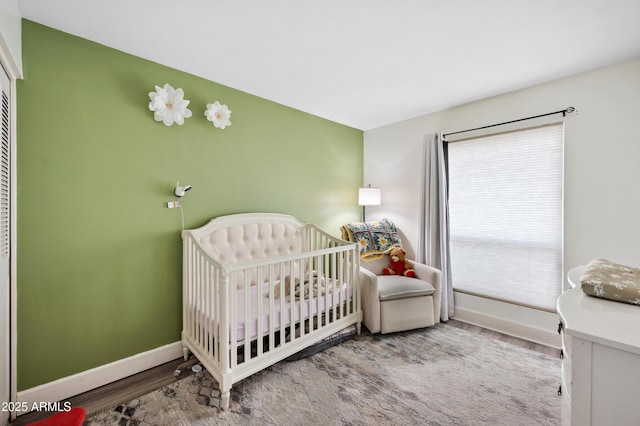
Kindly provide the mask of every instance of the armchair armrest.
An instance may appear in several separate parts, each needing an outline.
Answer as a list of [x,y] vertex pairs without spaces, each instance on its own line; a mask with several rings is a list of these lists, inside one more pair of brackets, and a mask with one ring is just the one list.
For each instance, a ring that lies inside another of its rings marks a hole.
[[378,281],[375,273],[361,266],[360,269],[360,276],[361,298],[363,317],[363,321],[369,330],[373,332],[376,332],[380,330],[380,307]]
[[442,275],[441,271],[434,267],[411,260],[409,260],[416,272],[416,276],[421,279],[427,281],[433,285],[435,291],[433,296],[434,300],[434,315],[437,323],[439,322],[441,309]]

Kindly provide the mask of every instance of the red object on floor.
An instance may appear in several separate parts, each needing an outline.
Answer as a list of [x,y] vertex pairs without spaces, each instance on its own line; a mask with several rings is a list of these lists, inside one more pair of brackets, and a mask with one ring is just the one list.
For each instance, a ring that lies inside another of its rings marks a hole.
[[82,426],[83,423],[86,417],[86,410],[81,407],[76,407],[67,412],[65,411],[59,412],[54,415],[42,420],[32,423],[27,426]]

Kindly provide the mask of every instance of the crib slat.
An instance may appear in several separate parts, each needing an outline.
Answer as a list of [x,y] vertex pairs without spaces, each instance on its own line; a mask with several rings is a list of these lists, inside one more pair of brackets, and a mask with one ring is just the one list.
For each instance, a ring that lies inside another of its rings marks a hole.
[[[350,267],[348,263],[353,261],[354,259],[350,257],[350,253],[345,253],[345,259],[343,267],[345,270],[345,275],[346,273],[345,279],[349,279],[352,283],[354,278],[353,271]],[[355,312],[354,307],[354,303],[357,293],[355,289],[353,291],[352,297],[350,298],[345,295],[347,307],[347,314],[350,315]],[[355,283],[354,286],[355,288]]]
[[199,292],[198,298],[199,302],[199,310],[200,314],[198,317],[198,321],[199,339],[200,343],[204,348],[206,341],[206,327],[205,323],[206,313],[206,274],[208,269],[205,260],[201,258],[200,269]]
[[[280,291],[278,295],[280,302],[280,329],[279,336],[280,344],[284,346],[286,339],[286,327],[285,318],[286,312],[285,305],[286,301],[285,296],[285,279],[284,281],[286,266],[286,262],[280,262],[280,272],[279,270],[280,284],[279,289]],[[293,265],[289,264],[289,271],[292,271],[291,266]]]
[[191,293],[191,284],[193,280],[193,253],[194,249],[192,241],[189,237],[185,242],[186,248],[185,263],[183,267],[186,281],[183,285],[183,331],[187,336],[191,336],[191,317],[193,312],[191,306],[192,306]]
[[201,331],[201,343],[204,349],[205,348],[208,340],[207,331],[208,327],[206,326],[207,318],[207,274],[209,269],[206,261],[202,258],[201,267],[200,294],[200,302],[201,306],[200,310],[201,314],[199,318],[199,328]]
[[220,277],[218,269],[213,265],[208,262],[209,268],[209,273],[211,277],[209,294],[208,298],[210,299],[210,312],[206,321],[206,326],[210,332],[209,342],[210,346],[210,354],[213,359],[217,359],[219,352],[218,347],[219,343],[218,328],[214,325],[219,324],[219,305],[218,301],[219,299],[217,294]]
[[201,292],[203,276],[203,260],[201,256],[198,256],[198,260],[196,274],[197,275],[195,291],[195,297],[196,301],[195,305],[196,309],[195,322],[194,321],[196,338],[198,344],[202,344],[202,328],[201,324],[202,310],[202,296]]
[[324,268],[323,261],[324,255],[318,255],[315,260],[318,270],[317,289],[317,296],[315,301],[316,309],[314,324],[314,329],[320,329],[322,326],[322,304],[323,302],[326,308],[327,302],[327,297],[328,295],[325,290],[326,282],[327,279]]
[[[220,332],[220,342],[221,364],[223,352],[230,355],[230,365],[232,369],[238,365],[237,354],[237,343],[238,339],[237,330],[237,308],[238,302],[237,297],[237,293],[235,285],[237,279],[236,272],[231,272],[228,277],[224,278],[221,284],[220,297],[220,304],[222,305],[223,313],[227,310],[227,315],[222,315],[220,319],[220,324],[219,328],[222,330],[229,330],[229,337],[225,338]],[[227,293],[230,300],[228,304],[224,302],[222,288],[228,289],[229,285],[233,285],[231,291]],[[223,320],[226,316],[227,320]]]
[[330,296],[327,301],[326,313],[325,314],[327,325],[335,320],[335,297],[336,285],[335,281],[336,277],[335,272],[335,254],[331,254],[326,257],[326,264],[327,274],[329,278],[327,280],[327,292]]
[[209,327],[209,318],[211,318],[211,269],[208,263],[205,263],[204,268],[204,308],[202,318],[202,328],[204,335],[203,346],[207,353],[211,353],[211,347],[209,343],[211,335],[211,327]]
[[332,322],[332,317],[331,313],[333,308],[334,302],[334,292],[335,282],[334,281],[335,277],[332,268],[332,255],[327,255],[324,260],[325,264],[324,268],[326,273],[326,287],[325,291],[328,296],[325,301],[325,305],[324,320],[326,325],[330,325]]
[[244,277],[243,285],[244,301],[244,331],[243,335],[244,351],[244,358],[243,362],[247,362],[251,358],[251,354],[250,349],[251,349],[250,330],[250,304],[251,300],[250,295],[250,275],[245,270]]
[[[263,298],[263,268],[256,268],[256,292],[255,301],[251,301],[256,304],[257,310],[256,338],[257,344],[257,356],[262,355],[263,351],[263,340],[261,336],[263,335],[263,312],[264,306],[262,298]],[[245,342],[248,340],[245,338]],[[245,328],[246,331],[246,325]]]
[[206,286],[207,279],[206,276],[208,269],[205,259],[202,259],[200,266],[200,275],[201,273],[199,284],[199,310],[200,314],[198,318],[198,324],[200,340],[200,344],[205,347],[207,338],[206,335]]
[[313,328],[315,330],[321,329],[323,320],[322,319],[322,308],[323,302],[326,308],[327,302],[327,295],[325,290],[326,280],[326,276],[323,261],[324,255],[319,255],[315,258],[314,262],[318,271],[317,286],[317,295],[315,299],[315,312]]
[[[338,301],[339,299],[338,308],[338,314],[339,318],[344,318],[342,317],[346,314],[344,311],[346,307],[345,308],[346,301],[343,297],[343,293],[341,291],[339,294]],[[344,274],[344,267],[343,262],[338,261],[338,279],[340,283],[344,282],[345,277]]]
[[221,277],[220,274],[220,270],[213,265],[211,265],[213,279],[211,296],[212,300],[212,306],[213,312],[207,326],[212,328],[212,355],[215,360],[219,362],[220,346],[220,342],[219,327],[215,325],[220,324],[219,318],[221,309],[220,305],[219,290]]
[[333,299],[333,321],[339,320],[340,316],[341,294],[342,296],[341,285],[342,281],[339,274],[340,264],[340,256],[342,255],[337,253],[332,256],[334,283],[334,291],[340,292]]
[[300,314],[299,335],[302,339],[306,333],[305,318],[310,317],[311,308],[310,303],[311,296],[310,292],[311,286],[308,285],[309,291],[307,291],[308,299],[305,298],[305,294],[304,287],[305,276],[310,276],[311,272],[309,266],[309,259],[305,258],[306,259],[301,260],[302,267],[301,268],[299,281],[300,289],[300,309],[299,307]]
[[219,297],[217,297],[220,279],[219,271],[213,264],[210,267],[212,277],[211,296],[210,294],[211,299],[212,309],[211,316],[207,323],[207,327],[211,328],[211,354],[212,358],[217,359],[219,354],[219,343],[220,341],[218,333],[219,328],[214,326],[220,322],[218,318],[220,310],[219,305]]
[[189,309],[190,313],[189,317],[188,330],[189,336],[194,336],[195,330],[195,317],[196,313],[195,302],[196,302],[195,295],[195,283],[197,280],[197,266],[198,264],[197,253],[194,253],[190,267],[192,276],[192,279],[189,286],[189,291],[190,295],[189,300]]
[[274,322],[275,312],[274,296],[275,276],[275,265],[271,264],[269,267],[268,276],[269,274],[268,283],[269,281],[268,290],[268,312],[269,310],[268,319],[268,350],[271,351],[273,350],[275,343],[275,326]]
[[[298,267],[297,274],[294,274],[294,263],[292,260],[291,264],[290,275],[292,279],[289,282],[289,294],[290,302],[289,300],[290,311],[289,330],[290,342],[294,342],[297,339],[296,332],[294,325],[296,320],[296,306],[294,294],[295,294],[294,285],[295,278],[300,275],[301,266]],[[297,265],[301,265],[301,261],[297,261]]]

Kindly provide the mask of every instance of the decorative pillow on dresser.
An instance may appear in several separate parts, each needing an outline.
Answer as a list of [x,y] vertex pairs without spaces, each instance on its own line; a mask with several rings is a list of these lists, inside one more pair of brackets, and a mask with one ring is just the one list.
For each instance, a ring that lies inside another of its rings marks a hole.
[[610,300],[638,305],[640,305],[640,268],[636,268],[612,262],[605,259],[594,259],[589,262],[582,274],[580,280],[582,289],[586,294],[597,297]]

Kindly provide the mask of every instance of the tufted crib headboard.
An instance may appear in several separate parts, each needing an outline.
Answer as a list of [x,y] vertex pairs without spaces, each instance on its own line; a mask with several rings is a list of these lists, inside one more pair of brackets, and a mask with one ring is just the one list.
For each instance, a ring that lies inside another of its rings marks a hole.
[[[195,240],[199,248],[221,270],[227,267],[250,264],[264,260],[266,265],[261,268],[264,277],[268,272],[268,260],[312,251],[351,244],[328,234],[313,224],[306,224],[289,215],[270,213],[247,213],[216,217],[200,228],[182,231],[183,240]],[[301,265],[299,260],[284,263],[283,268],[275,270],[275,278],[279,279],[281,275],[285,276],[299,274],[302,268],[303,273],[310,269],[310,265]],[[243,268],[234,275],[236,286],[244,282],[246,274],[250,272],[250,283],[255,284],[258,277],[258,269]]]
[[305,241],[305,228],[303,224],[294,222],[290,223],[272,221],[264,222],[270,218],[261,217],[261,222],[247,222],[239,224],[232,224],[216,223],[217,218],[210,222],[211,228],[199,238],[200,244],[218,261],[222,264],[235,264],[259,259],[276,257],[289,254],[302,252]]

